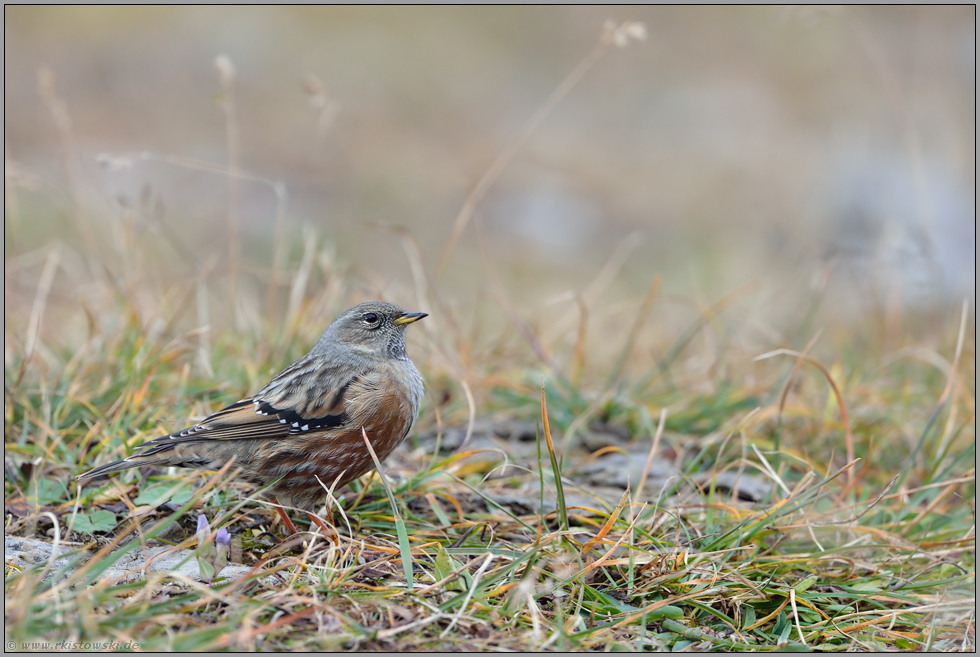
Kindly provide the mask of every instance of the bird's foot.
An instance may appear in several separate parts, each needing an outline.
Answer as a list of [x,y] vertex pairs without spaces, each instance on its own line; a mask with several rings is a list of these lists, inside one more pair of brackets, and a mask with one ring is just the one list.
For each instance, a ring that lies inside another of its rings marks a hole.
[[300,533],[294,524],[288,516],[285,510],[277,498],[272,498],[276,505],[275,508],[288,531],[290,536]]
[[326,538],[328,538],[332,542],[337,543],[337,538],[338,538],[336,529],[329,525],[321,518],[315,514],[310,512],[306,512],[312,522],[319,526],[319,527],[323,532]]

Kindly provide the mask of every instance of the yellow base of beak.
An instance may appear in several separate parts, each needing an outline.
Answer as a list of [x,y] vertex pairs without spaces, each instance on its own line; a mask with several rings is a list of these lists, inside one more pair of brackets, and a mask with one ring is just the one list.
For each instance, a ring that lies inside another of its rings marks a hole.
[[399,325],[408,324],[419,320],[429,315],[426,313],[405,313],[393,321],[394,323]]

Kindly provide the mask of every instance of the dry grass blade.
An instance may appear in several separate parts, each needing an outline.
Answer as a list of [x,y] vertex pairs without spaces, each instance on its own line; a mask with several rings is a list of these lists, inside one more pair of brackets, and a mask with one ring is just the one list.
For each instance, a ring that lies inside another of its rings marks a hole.
[[[779,355],[788,355],[793,356],[814,366],[823,373],[832,389],[837,400],[842,422],[845,432],[846,455],[849,463],[854,460],[854,441],[850,422],[843,397],[829,370],[821,363],[797,351],[786,349],[779,349],[758,356],[754,360],[759,361]],[[853,472],[849,470],[848,475],[849,482],[853,481]]]
[[667,414],[667,408],[661,409],[658,425],[642,474],[636,490],[636,498],[641,499],[652,465],[658,451],[666,422]]
[[455,221],[441,255],[435,271],[435,277],[437,281],[441,278],[456,247],[477,207],[487,192],[531,136],[560,102],[579,82],[585,75],[602,57],[615,41],[607,27],[603,32],[597,45],[554,90],[532,115],[517,136],[496,158],[467,197]]
[[365,431],[362,427],[362,436],[365,444],[371,456],[390,502],[395,524],[407,587],[412,590],[414,583],[412,553],[404,520],[398,508],[395,497],[392,491],[382,468],[381,463]]
[[630,493],[627,489],[623,494],[615,509],[609,515],[607,520],[593,538],[589,539],[581,549],[582,555],[588,555],[592,548],[603,540],[612,528],[630,498]]
[[553,441],[551,435],[546,402],[544,384],[542,380],[541,389],[541,414],[542,418],[544,435],[546,439],[550,459],[557,493],[557,507],[560,529],[563,531],[567,531],[569,527],[567,510],[560,466]]
[[622,374],[623,369],[632,351],[635,341],[640,333],[652,306],[662,285],[662,279],[659,275],[654,278],[649,288],[638,313],[632,325],[626,341],[614,365],[606,385],[606,389],[612,389],[618,382]]
[[[25,350],[24,365],[28,362],[34,354],[43,319],[45,309],[54,279],[60,260],[60,249],[52,248],[48,255],[37,287],[37,291],[29,320]],[[23,364],[20,372],[23,373]]]

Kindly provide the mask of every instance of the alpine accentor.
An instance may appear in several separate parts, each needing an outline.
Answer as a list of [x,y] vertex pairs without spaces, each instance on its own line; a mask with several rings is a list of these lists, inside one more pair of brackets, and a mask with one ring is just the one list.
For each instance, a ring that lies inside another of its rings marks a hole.
[[269,493],[286,503],[306,509],[316,508],[326,498],[321,484],[342,486],[375,467],[361,435],[365,431],[379,459],[384,460],[408,434],[418,413],[424,381],[406,353],[405,332],[407,325],[428,316],[424,313],[410,313],[391,303],[367,302],[345,311],[328,327],[311,351],[277,375],[259,392],[225,408],[187,429],[143,443],[135,454],[123,460],[104,465],[78,476],[79,481],[130,468],[146,465],[219,469],[234,457],[233,468],[241,468],[240,477],[262,486],[279,479]]

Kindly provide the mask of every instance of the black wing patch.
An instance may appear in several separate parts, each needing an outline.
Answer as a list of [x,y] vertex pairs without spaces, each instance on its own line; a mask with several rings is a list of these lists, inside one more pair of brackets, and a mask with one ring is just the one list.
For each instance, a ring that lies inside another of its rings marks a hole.
[[201,422],[169,435],[146,442],[136,448],[153,450],[138,455],[143,456],[154,453],[164,445],[171,445],[175,442],[186,442],[210,440],[279,439],[314,431],[342,427],[350,421],[344,409],[344,395],[358,377],[351,377],[331,396],[329,404],[324,410],[335,410],[340,412],[313,417],[308,417],[294,410],[277,408],[273,403],[261,398],[248,398],[227,406]]
[[[277,417],[280,424],[289,425],[289,433],[292,435],[320,429],[341,427],[347,422],[348,418],[345,412],[327,415],[316,418],[306,418],[291,409],[278,409],[268,402],[263,400],[254,400],[250,403],[255,404],[255,412],[260,415]],[[341,389],[338,398],[342,394],[346,387]]]

